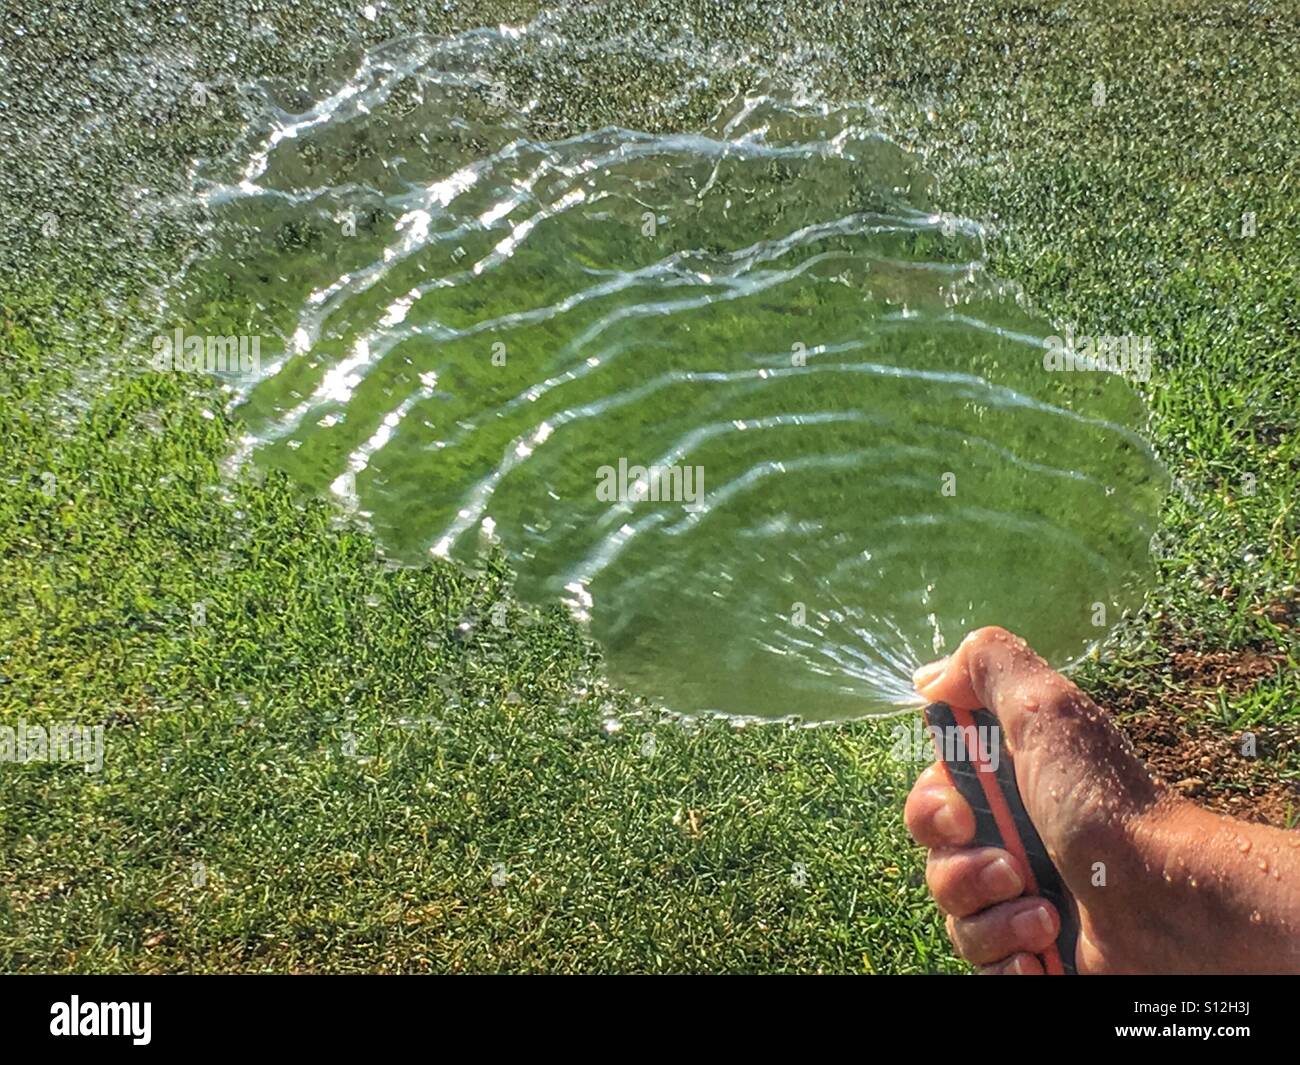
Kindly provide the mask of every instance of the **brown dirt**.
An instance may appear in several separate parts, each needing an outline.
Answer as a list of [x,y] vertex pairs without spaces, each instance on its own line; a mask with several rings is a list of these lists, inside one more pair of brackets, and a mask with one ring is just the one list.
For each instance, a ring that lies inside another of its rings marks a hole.
[[[1095,692],[1096,702],[1112,711],[1138,751],[1159,778],[1202,806],[1246,820],[1294,829],[1300,819],[1300,779],[1285,779],[1284,772],[1300,751],[1300,728],[1294,725],[1256,725],[1247,730],[1231,730],[1208,715],[1208,706],[1222,692],[1231,697],[1250,691],[1262,678],[1272,675],[1286,659],[1280,652],[1248,650],[1209,652],[1186,650],[1172,652],[1169,664],[1169,690],[1157,693],[1131,689],[1106,689]],[[1254,756],[1242,751],[1253,734]]]

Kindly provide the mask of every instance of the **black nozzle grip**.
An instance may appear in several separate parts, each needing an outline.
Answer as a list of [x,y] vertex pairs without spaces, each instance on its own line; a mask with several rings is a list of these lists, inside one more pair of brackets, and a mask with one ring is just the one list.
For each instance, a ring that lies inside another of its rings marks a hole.
[[1009,851],[1028,874],[1026,894],[1040,896],[1052,903],[1060,916],[1060,930],[1054,946],[1038,956],[1049,974],[1074,974],[1078,927],[1077,911],[1071,896],[1026,811],[1016,783],[1014,764],[996,716],[986,710],[957,710],[944,703],[933,703],[924,710],[925,721],[934,739],[939,760],[945,765],[950,781],[973,809],[977,828],[973,845],[998,847]]

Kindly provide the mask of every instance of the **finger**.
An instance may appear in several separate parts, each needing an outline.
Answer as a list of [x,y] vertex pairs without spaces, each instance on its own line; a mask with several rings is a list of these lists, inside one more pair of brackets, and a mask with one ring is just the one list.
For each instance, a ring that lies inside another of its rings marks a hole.
[[994,964],[1021,952],[1038,953],[1048,948],[1054,941],[1059,929],[1059,921],[1054,908],[1044,898],[1026,897],[998,905],[966,917],[947,917],[949,934],[959,954],[974,965]]
[[992,965],[983,966],[978,969],[978,975],[1045,975],[1045,971],[1041,961],[1036,955],[1027,953],[1019,953]]
[[[988,708],[995,714],[1013,749],[1022,750],[1030,724],[1056,732],[1056,722],[1075,722],[1089,714],[1101,717],[1094,704],[1072,683],[1051,669],[1022,639],[998,627],[984,627],[969,634],[949,658],[917,671],[922,696],[933,701],[942,701],[960,709]],[[1046,739],[1055,747],[1063,745],[1060,733]]]
[[[969,634],[951,657],[917,671],[920,692],[925,698],[965,709],[987,708],[995,714],[1012,750],[1016,752],[1017,776],[1024,790],[1025,774],[1048,773],[1052,778],[1045,790],[1067,791],[1074,785],[1076,774],[1092,772],[1095,766],[1107,766],[1113,778],[1107,786],[1112,791],[1126,793],[1141,803],[1154,801],[1158,789],[1120,731],[1078,687],[1055,671],[1019,637],[997,627],[984,627]],[[1064,751],[1073,752],[1070,760],[1061,759]]]
[[[988,708],[1001,717],[1004,707],[1009,711],[1053,696],[1059,686],[1073,686],[1058,674],[1019,637],[997,627],[986,627],[971,632],[948,658],[921,668],[914,676],[920,694],[931,701],[942,701],[960,709]],[[1010,728],[1012,722],[1004,719],[1003,724]]]
[[921,776],[910,792],[905,805],[904,819],[907,829],[918,844],[925,847],[955,847],[968,844],[975,836],[975,816],[969,805],[954,788],[949,785],[939,767],[931,766]]
[[942,910],[957,917],[965,917],[999,903],[1019,897],[1025,889],[1025,882],[1010,854],[999,847],[961,848],[941,848],[932,850],[927,859],[926,879],[929,890]]

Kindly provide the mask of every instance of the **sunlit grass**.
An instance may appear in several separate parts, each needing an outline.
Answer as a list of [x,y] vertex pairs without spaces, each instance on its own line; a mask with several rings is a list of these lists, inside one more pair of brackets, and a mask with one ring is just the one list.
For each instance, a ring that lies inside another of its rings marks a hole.
[[[5,720],[106,723],[105,770],[0,763],[0,961],[5,970],[957,971],[899,818],[914,767],[889,760],[889,722],[809,730],[704,722],[686,729],[593,682],[592,654],[559,611],[490,613],[508,594],[508,573],[489,560],[480,573],[386,568],[370,541],[278,478],[227,484],[219,469],[234,433],[214,392],[189,378],[116,374],[125,323],[142,316],[110,302],[106,276],[139,250],[77,251],[70,241],[6,279],[0,330],[0,712]],[[1297,719],[1296,628],[1273,609],[1295,586],[1300,443],[1297,439],[1296,193],[1282,177],[1298,153],[1294,73],[1299,32],[1210,5],[1142,3],[1122,22],[1021,5],[1012,13],[934,5],[864,5],[831,21],[816,4],[794,15],[802,39],[834,41],[854,56],[844,81],[894,106],[900,135],[920,121],[906,106],[942,99],[923,133],[951,209],[1007,224],[992,264],[1058,319],[1157,338],[1157,371],[1147,392],[1155,440],[1185,491],[1166,502],[1159,579],[1146,610],[1081,677],[1162,691],[1169,645],[1283,648],[1291,667],[1203,710],[1225,730]],[[636,117],[644,88],[623,68],[602,102],[569,101],[590,118]],[[165,148],[220,140],[189,118],[122,149],[148,163]],[[278,16],[284,49],[337,23],[299,3]],[[633,25],[642,6],[611,4],[601,18]],[[1244,210],[1258,216],[1256,238],[1233,234]],[[1095,76],[1110,84],[1107,108],[1089,102]],[[487,3],[477,22],[519,17]],[[670,11],[669,23],[714,17]],[[1295,778],[1294,758],[1269,770]],[[743,29],[768,45],[770,26]]]

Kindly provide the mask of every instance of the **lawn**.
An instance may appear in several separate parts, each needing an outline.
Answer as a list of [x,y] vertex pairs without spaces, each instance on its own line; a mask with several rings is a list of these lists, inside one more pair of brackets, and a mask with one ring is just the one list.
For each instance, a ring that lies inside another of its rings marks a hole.
[[[187,160],[219,151],[235,133],[241,82],[290,69],[325,79],[337,52],[422,27],[438,32],[529,18],[535,4],[379,5],[375,19],[320,3],[268,0],[253,23],[215,3],[158,7],[158,18],[19,16],[3,31],[0,210],[9,230],[0,264],[0,722],[104,724],[104,770],[0,762],[0,968],[5,971],[960,972],[923,887],[923,859],[901,829],[902,800],[919,766],[890,758],[892,721],[813,728],[678,720],[602,683],[597,655],[559,607],[535,612],[513,602],[506,565],[393,567],[365,534],[279,476],[224,473],[238,425],[221,392],[201,378],[141,372],[138,337],[164,328],[154,291],[194,246],[184,229],[144,229],[132,215],[131,189],[179,187]],[[736,44],[787,69],[815,50],[829,91],[876,99],[894,136],[927,155],[943,205],[994,225],[991,268],[1057,321],[1155,338],[1150,435],[1173,475],[1148,602],[1078,674],[1179,788],[1221,808],[1287,825],[1300,818],[1300,623],[1298,210],[1300,13],[1290,4],[1196,2],[724,5],[619,1],[564,21],[594,41],[680,32]],[[609,75],[542,98],[535,120],[549,134],[603,124],[664,125],[651,74],[611,60]],[[1239,756],[1242,730],[1259,734],[1258,757]],[[195,104],[191,85],[206,77],[212,96]]]

